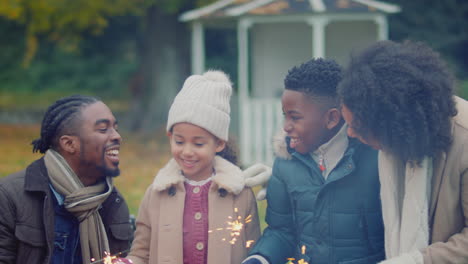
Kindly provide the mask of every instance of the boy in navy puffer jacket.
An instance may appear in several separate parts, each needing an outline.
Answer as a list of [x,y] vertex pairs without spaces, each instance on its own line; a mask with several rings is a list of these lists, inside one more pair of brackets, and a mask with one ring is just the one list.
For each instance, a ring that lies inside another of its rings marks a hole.
[[301,259],[309,263],[316,264],[346,263],[353,264],[376,263],[384,258],[384,236],[379,193],[380,189],[378,175],[376,151],[354,139],[348,138],[345,125],[340,112],[336,88],[341,79],[342,73],[340,66],[331,60],[313,59],[297,67],[292,68],[285,79],[285,89],[282,96],[282,105],[285,118],[283,129],[285,133],[274,142],[276,155],[272,176],[268,184],[267,198],[268,204],[266,218],[268,225],[263,235],[243,264],[268,263],[284,263],[293,258],[297,261]]

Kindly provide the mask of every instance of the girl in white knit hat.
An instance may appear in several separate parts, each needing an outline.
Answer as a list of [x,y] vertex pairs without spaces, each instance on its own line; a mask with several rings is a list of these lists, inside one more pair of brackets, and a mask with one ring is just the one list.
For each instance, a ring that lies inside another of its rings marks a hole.
[[242,171],[230,161],[222,157],[222,153],[232,153],[226,150],[230,120],[230,107],[229,102],[232,91],[231,83],[228,77],[221,71],[209,71],[201,75],[192,75],[185,82],[182,89],[175,98],[168,115],[167,131],[173,157],[158,173],[154,181],[147,190],[139,210],[136,233],[129,257],[135,263],[172,263],[176,264],[239,263],[245,258],[252,243],[256,241],[260,234],[256,202],[252,190],[245,186]]

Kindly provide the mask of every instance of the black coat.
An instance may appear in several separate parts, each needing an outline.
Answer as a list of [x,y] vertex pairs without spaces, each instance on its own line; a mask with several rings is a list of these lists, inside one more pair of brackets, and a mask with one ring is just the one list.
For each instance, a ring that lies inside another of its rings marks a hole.
[[[10,175],[0,180],[0,263],[36,264],[47,264],[51,262],[54,246],[54,208],[47,170],[42,158],[35,161],[24,170]],[[130,224],[128,207],[118,190],[114,187],[113,191],[103,204],[99,211],[107,233],[111,253],[117,253],[129,249],[133,236],[133,232]]]

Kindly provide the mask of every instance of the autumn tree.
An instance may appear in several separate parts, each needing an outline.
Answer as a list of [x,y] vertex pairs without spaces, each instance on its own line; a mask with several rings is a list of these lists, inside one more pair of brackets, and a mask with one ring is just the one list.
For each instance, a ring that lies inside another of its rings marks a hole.
[[15,22],[24,28],[25,41],[22,59],[23,66],[27,67],[33,61],[39,47],[40,39],[46,39],[64,50],[73,51],[79,50],[81,41],[86,35],[100,35],[109,25],[110,21],[126,16],[134,16],[138,18],[138,22],[134,24],[135,40],[138,57],[137,61],[138,65],[136,72],[130,77],[129,84],[131,105],[126,124],[129,129],[151,131],[164,124],[171,101],[189,73],[190,56],[189,52],[190,34],[188,25],[178,22],[178,15],[183,11],[213,2],[212,0],[111,0],[0,0],[0,16],[7,20]]

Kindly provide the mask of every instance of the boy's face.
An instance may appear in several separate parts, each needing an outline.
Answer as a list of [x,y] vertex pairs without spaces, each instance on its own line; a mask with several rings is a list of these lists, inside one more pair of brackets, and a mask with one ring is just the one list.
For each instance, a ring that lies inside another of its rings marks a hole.
[[302,154],[305,154],[313,151],[326,142],[330,136],[330,131],[327,127],[327,115],[328,111],[324,108],[323,104],[316,101],[302,92],[291,90],[284,90],[282,97],[282,105],[283,113],[285,118],[283,128],[284,130],[291,139],[289,145],[289,147]]

